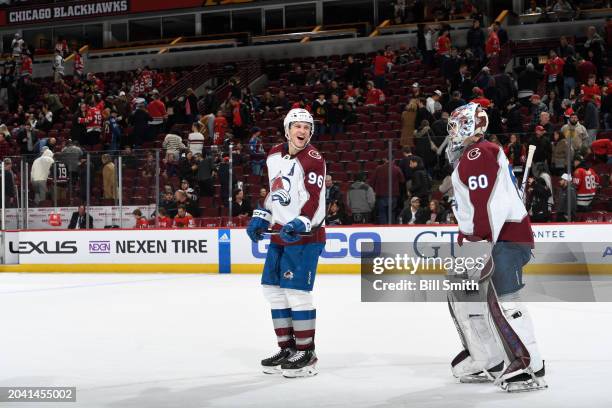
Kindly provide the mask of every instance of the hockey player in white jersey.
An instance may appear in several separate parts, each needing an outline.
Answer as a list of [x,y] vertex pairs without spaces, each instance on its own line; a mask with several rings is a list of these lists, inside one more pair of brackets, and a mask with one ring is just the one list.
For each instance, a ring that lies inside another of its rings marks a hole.
[[529,219],[506,156],[499,146],[483,139],[488,123],[487,113],[476,103],[470,103],[454,110],[447,125],[451,142],[447,148],[448,159],[456,167],[451,177],[455,195],[454,213],[459,225],[458,243],[487,241],[477,245],[485,247],[483,255],[488,261],[483,269],[475,272],[481,284],[476,299],[458,291],[449,293],[449,307],[463,343],[463,349],[451,364],[453,374],[463,382],[493,381],[503,389],[512,392],[547,388],[544,379],[544,363],[537,346],[529,313],[520,300],[520,290],[524,285],[522,281],[522,267],[529,262],[533,245],[533,235]]
[[273,323],[280,351],[273,356],[262,360],[263,372],[270,374],[280,373],[290,378],[316,375],[315,332],[316,311],[313,305],[312,294],[318,260],[325,244],[325,203],[324,182],[326,169],[324,160],[320,153],[309,143],[314,131],[314,122],[309,112],[303,109],[291,109],[283,121],[287,142],[273,147],[269,152],[266,162],[268,172],[270,191],[265,201],[265,207],[254,210],[252,218],[246,232],[254,243],[264,238],[265,230],[274,230],[268,249],[261,281],[265,298],[270,302]]

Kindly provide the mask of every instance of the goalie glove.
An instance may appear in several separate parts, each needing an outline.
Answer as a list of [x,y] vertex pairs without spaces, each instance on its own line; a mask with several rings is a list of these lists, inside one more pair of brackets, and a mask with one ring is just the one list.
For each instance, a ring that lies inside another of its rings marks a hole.
[[251,220],[247,228],[247,234],[253,243],[261,240],[264,238],[263,234],[268,228],[272,220],[272,216],[271,212],[265,209],[257,208],[259,209],[254,210]]

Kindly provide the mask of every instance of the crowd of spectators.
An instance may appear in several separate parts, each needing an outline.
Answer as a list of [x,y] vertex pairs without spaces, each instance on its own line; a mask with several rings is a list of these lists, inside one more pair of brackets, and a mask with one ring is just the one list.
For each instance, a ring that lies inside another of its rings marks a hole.
[[[468,33],[468,47],[460,49],[454,45],[450,30],[445,25],[425,24],[419,26],[417,47],[384,48],[369,59],[346,56],[341,69],[330,63],[292,66],[284,74],[286,89],[271,87],[256,96],[236,78],[230,81],[227,97],[222,98],[210,87],[199,98],[191,88],[171,101],[158,90],[176,81],[176,75],[145,68],[129,73],[117,82],[110,76],[96,76],[83,66],[80,74],[68,76],[57,72],[52,81],[34,81],[23,65],[24,51],[5,64],[0,101],[7,108],[0,127],[0,157],[17,153],[30,156],[34,205],[48,199],[46,177],[55,162],[63,162],[80,198],[84,200],[83,167],[85,152],[104,151],[93,170],[100,175],[100,198],[117,201],[117,180],[116,156],[121,155],[125,170],[136,170],[136,177],[147,187],[146,198],[155,201],[150,188],[157,167],[153,148],[161,148],[159,166],[163,184],[159,214],[134,214],[137,221],[170,226],[193,226],[195,218],[208,216],[207,207],[232,206],[232,215],[247,216],[263,197],[254,198],[263,182],[265,153],[270,143],[284,141],[280,125],[274,134],[262,131],[261,120],[274,121],[294,106],[310,110],[315,120],[314,144],[325,135],[341,138],[352,124],[360,124],[360,109],[390,110],[389,98],[397,84],[389,82],[389,75],[408,65],[422,65],[439,74],[434,88],[410,82],[406,103],[402,103],[396,146],[401,146],[402,157],[379,161],[371,171],[352,172],[350,185],[335,184],[331,172],[326,181],[329,224],[370,223],[453,223],[450,168],[445,156],[448,113],[471,100],[484,106],[490,121],[487,139],[502,146],[520,181],[528,144],[537,145],[533,177],[529,182],[529,211],[536,220],[574,218],[573,201],[579,211],[590,211],[596,193],[580,191],[579,181],[592,176],[598,186],[608,185],[593,167],[607,163],[611,149],[609,138],[596,139],[600,133],[612,128],[612,90],[607,63],[610,38],[589,27],[584,44],[562,37],[542,67],[529,64],[506,71],[502,51],[509,38],[498,23],[484,29],[477,18]],[[314,88],[313,94],[286,94],[287,89]],[[71,123],[69,134],[53,131],[57,123]],[[557,193],[573,195],[571,185],[575,185],[576,200],[553,196]],[[241,168],[230,181],[230,145],[233,168]],[[137,160],[133,149],[152,149]],[[57,54],[63,58],[67,51],[59,44]],[[394,181],[389,192],[388,179],[391,171]]]

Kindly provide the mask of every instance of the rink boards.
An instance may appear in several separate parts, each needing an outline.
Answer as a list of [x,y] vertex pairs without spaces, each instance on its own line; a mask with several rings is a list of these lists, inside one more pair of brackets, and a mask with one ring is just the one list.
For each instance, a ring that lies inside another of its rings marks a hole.
[[[0,268],[4,272],[156,272],[179,273],[260,273],[270,240],[266,239],[256,244],[251,243],[244,228],[223,229],[145,230],[104,230],[6,231],[3,245],[4,263]],[[533,261],[526,267],[526,274],[612,274],[612,224],[594,224],[549,224],[533,225],[536,244]],[[396,242],[412,246],[428,242],[447,244],[456,241],[457,226],[427,226],[351,227],[328,227],[326,246],[319,263],[318,273],[360,273],[361,243]]]

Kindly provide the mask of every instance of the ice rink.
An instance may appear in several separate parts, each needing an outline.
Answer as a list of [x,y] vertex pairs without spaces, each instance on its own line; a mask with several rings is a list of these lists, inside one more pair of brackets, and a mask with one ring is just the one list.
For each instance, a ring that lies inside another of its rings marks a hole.
[[530,303],[538,340],[546,362],[548,390],[510,395],[489,384],[458,384],[450,374],[449,363],[461,347],[445,303],[360,303],[359,275],[318,275],[314,296],[318,317],[316,338],[320,375],[302,380],[261,374],[259,361],[277,350],[268,306],[262,296],[257,275],[71,274],[0,274],[0,311],[3,325],[0,340],[0,386],[77,386],[77,403],[0,403],[1,407],[106,407],[131,408],[260,407],[513,407],[612,407],[612,393],[606,386],[612,372],[612,303]]

